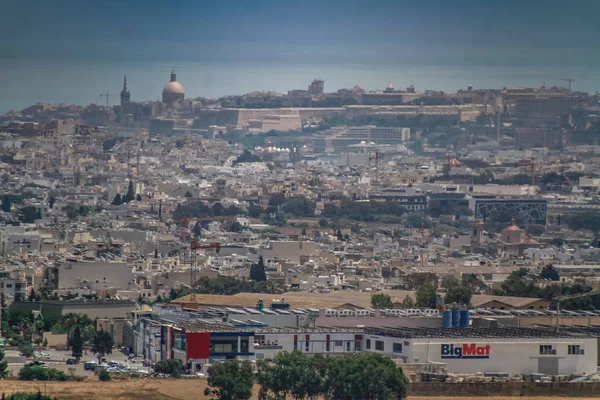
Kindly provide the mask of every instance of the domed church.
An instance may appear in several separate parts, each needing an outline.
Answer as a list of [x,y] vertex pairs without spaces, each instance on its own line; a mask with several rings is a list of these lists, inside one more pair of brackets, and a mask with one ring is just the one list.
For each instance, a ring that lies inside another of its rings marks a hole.
[[171,74],[171,80],[165,86],[162,93],[162,102],[168,104],[172,104],[178,101],[184,100],[184,90],[182,86],[176,79],[176,75],[174,69]]

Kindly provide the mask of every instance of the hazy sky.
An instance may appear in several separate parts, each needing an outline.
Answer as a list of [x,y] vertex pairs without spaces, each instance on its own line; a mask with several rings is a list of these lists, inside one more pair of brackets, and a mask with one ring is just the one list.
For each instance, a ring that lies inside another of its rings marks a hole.
[[[133,101],[157,100],[169,76],[171,66],[175,66],[187,97],[215,97],[261,90],[284,91],[306,87],[313,78],[325,78],[327,92],[359,84],[368,90],[382,88],[391,80],[398,88],[413,82],[418,90],[439,89],[450,91],[472,84],[476,87],[530,86],[566,84],[560,78],[575,78],[574,89],[594,92],[600,89],[600,0],[395,0],[385,1],[319,0],[243,0],[58,0],[54,1],[0,0],[0,113],[40,102],[87,104],[103,100],[97,94],[120,91],[123,74],[127,73]],[[111,105],[118,101],[118,96],[112,96]]]
[[382,61],[406,60],[417,63],[438,62],[463,62],[524,65],[534,63],[587,63],[597,67],[600,48],[600,1],[530,0],[489,1],[485,0],[354,1],[350,0],[199,1],[117,0],[87,1],[77,0],[59,1],[3,0],[0,30],[0,50],[3,58],[24,59],[51,57],[78,60],[126,59],[136,61],[197,61],[238,62],[267,61],[297,63],[318,60],[331,63],[364,61],[356,58],[377,57]]

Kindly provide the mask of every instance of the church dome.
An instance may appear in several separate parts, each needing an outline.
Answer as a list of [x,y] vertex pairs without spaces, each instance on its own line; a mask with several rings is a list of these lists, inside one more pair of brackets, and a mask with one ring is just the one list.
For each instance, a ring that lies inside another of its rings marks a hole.
[[184,90],[182,86],[179,82],[175,81],[171,81],[166,84],[163,90],[163,94],[184,94]]
[[184,90],[182,86],[176,79],[176,75],[174,69],[171,74],[171,80],[165,86],[162,93],[163,102],[169,104],[182,100],[184,100]]

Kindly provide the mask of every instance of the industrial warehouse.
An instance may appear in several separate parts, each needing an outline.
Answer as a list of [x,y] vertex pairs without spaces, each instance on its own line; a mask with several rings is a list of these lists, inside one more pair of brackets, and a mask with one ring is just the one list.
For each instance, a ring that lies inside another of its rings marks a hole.
[[[403,315],[393,310],[359,310],[336,310],[337,318],[331,310],[285,308],[282,303],[278,308],[205,308],[192,311],[173,307],[155,307],[152,316],[141,318],[136,328],[132,326],[125,338],[126,345],[137,355],[154,362],[174,358],[182,360],[190,373],[205,372],[212,363],[227,359],[256,360],[271,360],[278,352],[298,350],[304,353],[337,356],[356,352],[379,353],[390,357],[409,371],[431,367],[452,374],[500,374],[506,376],[539,374],[548,375],[584,376],[596,373],[598,362],[598,339],[600,331],[564,326],[559,333],[549,326],[525,328],[498,324],[509,313],[500,311],[495,319],[492,311],[446,310],[439,314],[438,310],[404,310]],[[350,321],[363,320],[362,324],[338,326],[338,321]],[[543,310],[520,315],[546,315]]]

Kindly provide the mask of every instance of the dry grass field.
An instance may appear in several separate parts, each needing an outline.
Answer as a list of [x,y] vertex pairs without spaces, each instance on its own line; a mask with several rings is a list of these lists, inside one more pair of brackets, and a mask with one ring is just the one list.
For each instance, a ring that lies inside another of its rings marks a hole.
[[[169,379],[153,380],[143,379],[123,381],[100,382],[94,379],[80,382],[27,382],[12,380],[0,381],[0,393],[10,394],[16,392],[31,392],[39,390],[55,397],[59,400],[80,400],[84,399],[105,400],[135,400],[139,399],[150,400],[195,400],[205,398],[203,393],[206,386],[206,380],[200,379]],[[410,397],[409,400],[460,400],[456,397]],[[513,398],[504,396],[496,396],[492,397],[471,397],[467,400],[509,400]],[[560,400],[565,398],[553,397],[520,397],[519,400]],[[579,400],[591,400],[591,398],[579,398]]]

